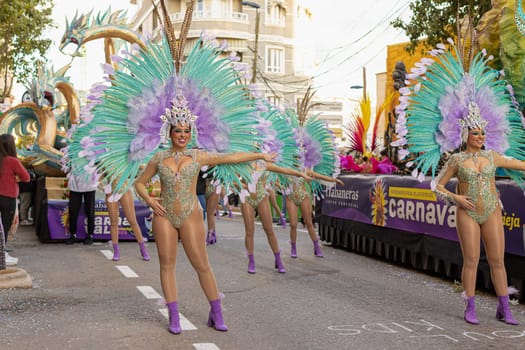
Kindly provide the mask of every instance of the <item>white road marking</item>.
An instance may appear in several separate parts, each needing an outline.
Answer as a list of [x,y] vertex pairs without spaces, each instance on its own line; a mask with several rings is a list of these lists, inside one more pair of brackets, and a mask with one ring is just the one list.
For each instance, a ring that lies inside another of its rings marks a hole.
[[194,343],[193,345],[195,349],[200,350],[220,350],[219,346],[218,348],[214,343]]
[[[180,323],[181,325],[182,330],[197,330],[197,327],[196,327],[187,319],[179,312]],[[168,309],[166,308],[161,308],[163,309],[159,309],[160,313],[167,319],[169,319]]]
[[109,260],[111,260],[113,257],[113,251],[109,250],[100,250],[101,253]]
[[158,293],[157,293],[153,287],[149,286],[137,286],[137,288],[146,298],[147,299],[160,299],[163,297]]
[[130,278],[137,278],[139,277],[129,266],[125,265],[117,265],[116,267],[125,277]]

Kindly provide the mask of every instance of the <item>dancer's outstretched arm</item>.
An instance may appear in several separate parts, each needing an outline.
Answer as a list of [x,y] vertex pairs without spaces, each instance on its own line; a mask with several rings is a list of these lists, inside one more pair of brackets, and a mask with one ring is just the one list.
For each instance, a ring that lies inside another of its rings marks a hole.
[[323,180],[329,182],[334,182],[342,186],[344,186],[344,182],[341,180],[337,178],[326,176],[309,169],[307,169],[306,172],[308,175],[314,179],[318,179]]
[[266,170],[270,171],[298,177],[302,177],[309,181],[313,179],[311,177],[305,173],[300,172],[294,169],[281,167],[269,162],[266,162]]

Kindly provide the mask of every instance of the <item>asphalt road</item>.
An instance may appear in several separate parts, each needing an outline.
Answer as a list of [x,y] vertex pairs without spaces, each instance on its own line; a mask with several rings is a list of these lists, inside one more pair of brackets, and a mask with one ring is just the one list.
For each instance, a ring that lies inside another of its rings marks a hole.
[[361,255],[324,245],[324,258],[314,257],[311,243],[305,231],[299,232],[297,259],[290,259],[288,230],[275,226],[287,272],[281,275],[273,268],[273,257],[260,224],[256,228],[256,274],[248,275],[241,217],[237,215],[232,219],[217,220],[218,243],[207,249],[220,289],[225,295],[223,302],[224,316],[230,331],[218,332],[206,325],[209,307],[193,270],[180,245],[177,266],[180,312],[184,318],[182,335],[172,335],[167,330],[167,316],[159,281],[159,266],[154,242],[147,243],[152,261],[142,262],[136,242],[121,242],[121,261],[111,261],[111,249],[107,243],[97,243],[91,246],[39,242],[32,227],[21,227],[10,246],[16,250],[12,254],[20,259],[19,267],[24,269],[33,277],[33,289],[0,289],[0,349],[196,349],[200,350],[255,349],[525,349],[525,307],[521,305],[512,306],[514,315],[522,324],[518,326],[509,326],[495,319],[496,298],[493,294],[480,292],[477,304],[480,326],[467,325],[463,320],[464,305],[452,282]]

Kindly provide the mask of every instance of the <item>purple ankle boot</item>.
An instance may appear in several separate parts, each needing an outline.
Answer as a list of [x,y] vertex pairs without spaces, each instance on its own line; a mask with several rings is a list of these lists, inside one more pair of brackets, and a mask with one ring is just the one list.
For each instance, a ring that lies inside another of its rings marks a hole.
[[211,307],[209,315],[209,317],[207,325],[210,327],[214,327],[216,330],[221,331],[227,331],[228,329],[224,322],[222,314],[221,300],[220,299],[214,300],[209,302]]
[[314,242],[313,240],[314,249],[314,253],[316,257],[323,257],[323,255],[319,242],[319,240],[315,240]]
[[253,274],[257,273],[256,272],[254,257],[254,255],[252,254],[248,254],[249,262],[248,269],[248,273]]
[[466,300],[466,308],[464,314],[464,318],[466,322],[472,324],[476,325],[480,323],[478,319],[477,318],[475,306],[475,297],[473,296],[471,297],[466,297],[465,302]]
[[217,240],[215,230],[210,230],[212,231],[208,231],[206,241],[206,245],[208,245],[215,244]]
[[113,256],[112,260],[115,261],[119,261],[120,257],[119,249],[119,245],[117,244],[112,244],[113,250]]
[[138,243],[139,245],[139,247],[143,260],[148,261],[150,260],[150,257],[147,251],[144,241]]
[[498,304],[497,308],[496,317],[498,320],[503,321],[507,324],[512,325],[519,325],[519,322],[514,319],[511,312],[509,304],[509,300],[508,295],[504,295],[506,296],[498,296]]
[[286,228],[286,220],[284,216],[285,215],[281,213],[279,221],[279,224],[283,227],[281,228]]
[[281,260],[280,253],[281,252],[276,252],[278,253],[274,253],[275,259],[275,268],[279,270],[277,271],[280,273],[285,273],[286,271],[286,270]]
[[291,243],[291,258],[297,258],[297,254],[296,243]]
[[180,320],[178,310],[178,304],[177,301],[166,304],[168,308],[169,314],[169,331],[174,334],[180,334],[182,330],[180,324]]

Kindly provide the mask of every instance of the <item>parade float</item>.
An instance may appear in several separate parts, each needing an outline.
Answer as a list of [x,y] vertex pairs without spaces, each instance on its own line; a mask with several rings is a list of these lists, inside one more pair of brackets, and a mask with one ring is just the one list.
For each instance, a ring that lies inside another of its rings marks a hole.
[[[84,55],[83,44],[98,39],[104,39],[104,55],[106,63],[111,63],[110,57],[120,48],[134,44],[145,47],[138,34],[129,29],[125,12],[121,10],[113,12],[109,9],[95,15],[91,13],[77,15],[70,21],[66,19],[66,29],[62,37],[59,49],[64,53],[68,52],[71,57],[71,63],[56,71],[51,68],[41,67],[38,71],[38,76],[26,84],[26,91],[23,95],[22,102],[5,111],[0,117],[0,133],[11,133],[16,139],[18,154],[23,164],[29,169],[33,169],[38,176],[34,198],[34,208],[33,212],[36,234],[41,242],[61,242],[68,238],[68,191],[67,180],[61,161],[64,157],[63,149],[67,144],[68,132],[72,126],[79,123],[82,107],[72,81],[66,74],[76,58]],[[96,196],[95,240],[110,240],[110,223],[103,190],[99,189]],[[151,211],[141,202],[136,200],[136,213],[139,224],[145,237],[151,240]],[[135,240],[134,236],[125,217],[121,211],[119,222],[119,240]],[[85,236],[85,217],[80,210],[78,239]],[[157,195],[160,191],[158,184],[151,183],[150,192]]]
[[[401,170],[394,174],[372,174],[353,171],[343,171],[340,178],[345,184],[344,188],[333,188],[327,191],[323,200],[318,220],[321,239],[334,246],[385,260],[445,277],[451,280],[461,280],[462,256],[456,232],[456,207],[440,200],[431,189],[432,173],[437,169],[416,169],[407,161],[393,163]],[[460,55],[467,60],[485,49],[488,64],[495,70],[504,72],[504,77],[514,94],[514,103],[523,111],[525,104],[525,90],[523,68],[525,41],[525,16],[521,1],[501,0],[494,2],[492,10],[485,13],[477,28],[476,41],[465,40],[460,42]],[[522,267],[525,261],[525,209],[521,204],[524,193],[523,189],[506,174],[501,173],[495,182],[504,206],[502,214],[506,240],[505,261],[510,284],[525,291],[525,273]],[[400,61],[406,61],[409,74],[405,81],[410,89],[420,88],[411,78],[415,73],[427,70],[436,58],[429,54],[425,56],[410,55],[404,51],[404,44],[390,46],[387,61],[388,71],[393,72]],[[351,142],[350,149],[361,147],[363,153],[373,151],[363,146],[362,131],[366,124],[359,120],[347,128]],[[478,271],[478,288],[492,289],[487,259],[483,250]],[[396,134],[391,134],[384,138],[395,142],[383,145],[396,159],[398,151],[405,152],[405,146],[396,143]],[[389,113],[390,123],[398,123],[404,116],[399,108]],[[512,128],[516,133],[524,126],[523,115]],[[389,78],[386,95],[393,91],[395,79]],[[434,136],[427,134],[428,142],[420,140],[423,145],[430,144]],[[510,155],[518,159],[524,159],[519,151]],[[342,157],[346,163],[341,166],[351,168],[351,162]],[[455,183],[451,181],[449,190],[454,191]],[[425,124],[418,124],[418,128],[425,129]],[[431,155],[427,149],[420,154]],[[411,154],[408,158],[415,158],[419,155]]]

